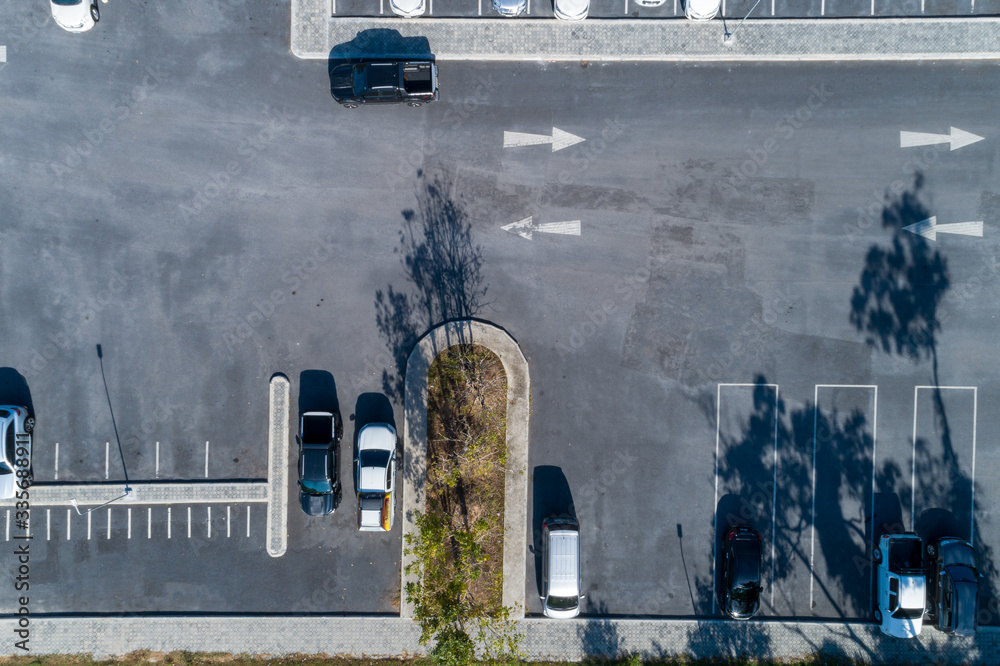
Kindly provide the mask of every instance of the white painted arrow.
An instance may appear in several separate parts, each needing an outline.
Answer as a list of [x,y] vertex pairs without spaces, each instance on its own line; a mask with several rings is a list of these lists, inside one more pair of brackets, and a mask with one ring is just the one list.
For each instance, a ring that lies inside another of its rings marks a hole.
[[4,45],[0,45],[0,63],[5,63],[6,61],[6,46]]
[[949,143],[951,151],[980,141],[985,138],[951,126],[949,134],[941,134],[900,131],[900,144],[902,148]]
[[564,131],[554,127],[551,136],[507,131],[504,132],[504,147],[517,147],[534,145],[551,144],[553,152],[563,149],[584,141],[585,139]]
[[936,237],[937,233],[951,233],[970,236],[983,237],[983,221],[974,221],[944,224],[937,224],[935,215],[933,217],[905,227],[904,230],[917,234],[932,241],[936,241]]
[[531,216],[515,222],[500,227],[504,230],[518,235],[525,239],[532,240],[534,230],[540,233],[581,236],[581,224],[580,220],[572,221],[545,223],[534,225]]

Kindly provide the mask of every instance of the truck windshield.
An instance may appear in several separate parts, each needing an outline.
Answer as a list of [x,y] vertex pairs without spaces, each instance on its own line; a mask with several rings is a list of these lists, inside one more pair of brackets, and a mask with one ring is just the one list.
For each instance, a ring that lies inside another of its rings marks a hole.
[[566,597],[550,596],[547,600],[548,607],[554,610],[570,610],[576,608],[579,603],[579,597],[575,596]]

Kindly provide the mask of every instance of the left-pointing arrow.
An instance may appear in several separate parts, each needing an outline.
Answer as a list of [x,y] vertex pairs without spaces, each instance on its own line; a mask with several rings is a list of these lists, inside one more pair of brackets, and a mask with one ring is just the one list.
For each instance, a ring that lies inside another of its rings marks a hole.
[[579,220],[559,222],[544,223],[535,225],[532,220],[530,216],[521,220],[504,225],[501,228],[506,231],[517,234],[523,238],[533,240],[533,232],[563,235],[581,235],[581,223]]
[[923,220],[914,224],[904,227],[904,230],[919,235],[932,241],[936,241],[936,237],[937,233],[950,233],[978,237],[983,237],[983,221],[974,221],[943,224],[937,224],[935,215],[930,218]]

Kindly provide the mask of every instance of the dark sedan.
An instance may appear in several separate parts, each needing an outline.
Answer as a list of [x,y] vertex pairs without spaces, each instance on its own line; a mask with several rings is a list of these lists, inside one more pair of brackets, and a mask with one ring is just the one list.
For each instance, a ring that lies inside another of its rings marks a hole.
[[720,603],[724,612],[732,618],[742,620],[749,619],[757,613],[760,605],[762,556],[761,537],[753,528],[745,525],[732,526],[727,532],[724,545],[722,587],[720,595]]
[[339,503],[341,492],[341,487],[338,475],[338,445],[342,436],[342,426],[339,412],[307,412],[302,414],[298,442],[300,447],[298,468],[299,474],[300,502],[303,511],[309,516],[325,516],[333,513]]

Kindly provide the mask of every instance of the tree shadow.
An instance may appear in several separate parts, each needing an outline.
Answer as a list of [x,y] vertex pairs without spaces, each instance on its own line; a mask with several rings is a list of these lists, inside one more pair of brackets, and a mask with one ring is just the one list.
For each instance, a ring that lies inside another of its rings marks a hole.
[[[936,437],[921,436],[914,441],[913,477],[920,482],[920,504],[926,508],[919,518],[921,535],[925,540],[944,531],[955,530],[954,536],[969,538],[980,533],[972,507],[974,487],[971,471],[963,470],[953,439],[954,432],[946,410],[940,383],[938,343],[942,325],[938,308],[950,285],[947,259],[923,237],[905,228],[932,217],[923,202],[924,177],[917,172],[912,188],[895,196],[888,196],[882,212],[883,228],[893,233],[888,247],[876,244],[869,248],[859,282],[852,293],[850,322],[863,334],[869,346],[886,354],[893,354],[916,363],[930,360],[933,380],[932,394]],[[1000,621],[986,606],[996,606],[993,578],[997,572],[991,547],[975,537],[974,545],[982,578],[980,596],[989,624]],[[967,513],[956,521],[953,513]]]
[[[588,657],[581,663],[594,665],[602,663],[606,660],[613,659],[623,656],[623,649],[624,637],[620,634],[617,621],[609,620],[590,620],[582,623],[576,628],[577,636],[580,641],[582,650]],[[601,601],[598,605],[588,604],[589,615],[607,616],[607,606]]]
[[422,36],[414,37],[404,37],[398,30],[380,28],[360,31],[351,41],[335,45],[331,50],[329,56],[331,71],[335,64],[356,59],[381,59],[404,58],[433,59],[428,39]]
[[[407,358],[419,337],[435,326],[451,320],[473,318],[488,305],[485,299],[488,287],[484,284],[481,271],[483,262],[481,247],[473,242],[465,203],[454,191],[453,182],[445,175],[431,176],[421,170],[416,209],[402,211],[404,223],[399,233],[399,245],[397,249],[410,288],[398,292],[391,284],[384,290],[377,290],[375,298],[376,321],[380,334],[393,355],[396,367],[383,370],[382,381],[383,391],[391,400],[402,401],[404,397],[403,383]],[[470,341],[459,339],[452,343],[462,344]]]
[[719,608],[712,597],[720,591],[722,538],[731,525],[751,524],[762,535],[762,614],[800,617],[813,614],[813,609],[802,605],[803,600],[786,591],[804,563],[823,561],[813,580],[817,598],[827,601],[836,617],[866,617],[871,608],[871,551],[874,543],[873,518],[875,507],[872,484],[893,487],[902,474],[890,460],[873,470],[873,425],[861,410],[842,411],[808,403],[791,410],[762,375],[754,381],[751,411],[730,435],[720,424],[719,438],[718,483],[722,494],[715,511],[714,577],[696,580],[704,616]]

